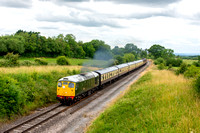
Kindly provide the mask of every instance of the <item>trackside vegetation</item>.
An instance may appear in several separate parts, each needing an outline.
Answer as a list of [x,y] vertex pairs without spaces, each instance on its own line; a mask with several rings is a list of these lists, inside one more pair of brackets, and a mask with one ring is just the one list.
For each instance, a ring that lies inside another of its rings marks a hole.
[[2,71],[0,71],[0,123],[2,122],[6,122],[8,120],[16,118],[17,116],[26,114],[33,110],[40,107],[45,106],[51,103],[55,103],[57,100],[55,99],[56,95],[56,89],[57,81],[59,78],[80,73],[80,68],[74,66],[70,69],[65,66],[42,66],[44,67],[38,66],[34,66],[36,67],[5,68],[0,68],[0,70],[2,69]]
[[87,130],[88,133],[97,133],[108,132],[112,133],[121,132],[200,132],[200,101],[199,97],[196,93],[192,87],[192,81],[183,77],[183,75],[176,76],[173,71],[165,70],[157,70],[155,66],[152,69],[131,86],[129,90],[122,98],[118,100],[101,114],[92,124]]

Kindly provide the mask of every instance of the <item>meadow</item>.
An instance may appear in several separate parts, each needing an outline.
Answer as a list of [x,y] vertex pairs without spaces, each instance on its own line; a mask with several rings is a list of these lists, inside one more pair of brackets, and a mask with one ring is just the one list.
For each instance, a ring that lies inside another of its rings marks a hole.
[[[86,66],[90,66],[99,67],[103,67],[107,66],[107,61],[101,60],[85,59],[84,59],[68,58],[70,65],[75,66],[73,65]],[[48,65],[57,65],[56,62],[56,58],[44,58],[48,63]],[[34,63],[34,59],[36,58],[19,58],[19,62],[22,62],[26,60],[31,61],[33,63]]]
[[166,70],[159,70],[154,66],[150,70],[135,83],[129,89],[121,98],[117,100],[98,117],[87,130],[88,133],[95,133],[108,132],[112,133],[121,132],[181,132],[200,132],[200,100],[196,93],[192,87],[192,80],[185,78],[181,75],[178,76],[174,74],[174,72]]
[[183,63],[184,62],[187,64],[193,64],[193,62],[197,62],[199,60],[195,60],[183,59]]

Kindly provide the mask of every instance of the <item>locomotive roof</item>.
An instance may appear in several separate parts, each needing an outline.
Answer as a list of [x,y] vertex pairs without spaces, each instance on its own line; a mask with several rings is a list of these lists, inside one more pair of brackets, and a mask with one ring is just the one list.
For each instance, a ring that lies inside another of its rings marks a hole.
[[125,64],[116,65],[116,67],[120,68],[127,67],[129,65],[127,63],[123,63]]
[[66,81],[77,82],[81,82],[89,79],[94,78],[98,76],[98,74],[94,72],[86,72],[88,73],[84,73],[76,75],[75,75],[64,77],[58,80],[59,81]]
[[110,72],[117,70],[118,70],[118,68],[114,66],[113,66],[111,67],[110,67],[103,69],[95,71],[96,72],[101,73],[99,74],[104,74]]

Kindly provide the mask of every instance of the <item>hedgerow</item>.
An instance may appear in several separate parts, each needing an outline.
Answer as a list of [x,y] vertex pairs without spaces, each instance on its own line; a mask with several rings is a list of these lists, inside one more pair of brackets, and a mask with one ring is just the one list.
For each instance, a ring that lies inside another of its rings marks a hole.
[[19,115],[24,114],[39,107],[46,105],[46,104],[56,102],[56,88],[58,79],[65,76],[79,73],[79,71],[65,69],[67,70],[59,71],[53,71],[46,73],[41,73],[35,72],[29,73],[1,74],[0,79],[0,119],[11,119],[13,115]]

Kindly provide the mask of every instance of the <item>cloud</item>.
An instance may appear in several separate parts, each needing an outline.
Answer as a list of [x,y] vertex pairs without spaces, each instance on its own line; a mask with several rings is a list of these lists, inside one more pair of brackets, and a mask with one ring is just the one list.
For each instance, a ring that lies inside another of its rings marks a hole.
[[42,27],[38,27],[36,28],[47,30],[55,30],[60,29],[58,27],[50,26],[40,26]]
[[[182,0],[93,0],[91,1],[98,2],[110,2],[120,4],[132,4],[141,5],[156,6],[160,6],[167,5],[173,3],[175,3],[180,1]],[[56,2],[66,3],[71,2],[89,2],[92,0],[56,0]],[[51,0],[53,1],[55,0]]]
[[96,1],[107,1],[108,3],[108,1],[116,3],[125,4],[131,4],[144,5],[161,6],[166,5],[180,1],[181,0],[93,0]]
[[19,8],[30,8],[32,5],[32,0],[1,0],[0,2],[0,6],[6,7]]
[[36,16],[36,20],[40,21],[55,22],[61,22],[70,23],[75,25],[79,25],[89,27],[99,27],[106,26],[116,28],[121,28],[122,26],[116,21],[112,19],[105,18],[104,16],[97,15],[90,13],[82,13],[75,11],[71,11],[71,12],[67,14],[68,13],[61,15],[57,15],[52,13],[48,14],[39,14]]

